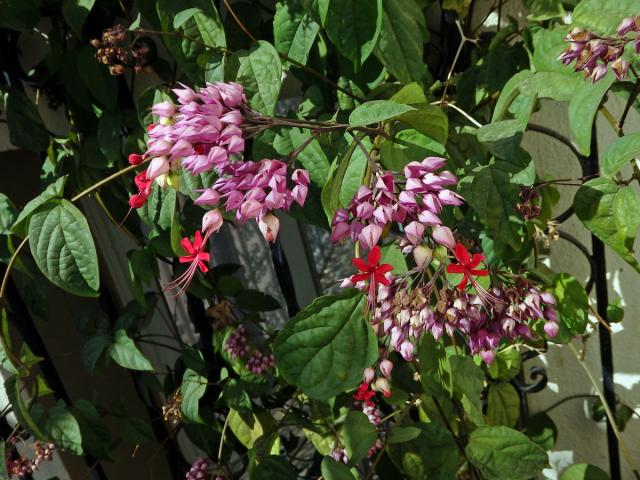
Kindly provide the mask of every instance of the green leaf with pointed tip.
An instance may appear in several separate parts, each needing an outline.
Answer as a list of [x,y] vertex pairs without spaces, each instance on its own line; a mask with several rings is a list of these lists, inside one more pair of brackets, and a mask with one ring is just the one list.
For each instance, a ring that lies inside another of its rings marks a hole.
[[70,410],[61,399],[57,404],[47,412],[47,417],[45,422],[43,428],[47,435],[55,445],[76,455],[83,455],[82,441],[82,437],[79,423]]
[[377,438],[377,432],[375,426],[371,423],[366,415],[360,411],[353,410],[348,413],[343,426],[342,433],[345,446],[345,450],[349,459],[349,465],[354,466],[364,457],[375,442]]
[[181,410],[184,416],[190,421],[198,423],[204,423],[199,414],[199,401],[204,395],[207,388],[207,378],[203,376],[191,369],[186,369],[184,373],[180,391],[183,399],[181,405]]
[[465,451],[470,461],[479,469],[482,476],[488,480],[527,480],[540,474],[542,470],[548,466],[548,458],[546,452],[539,446],[531,441],[523,434],[510,428],[502,426],[484,426],[477,429],[471,433],[469,441]]
[[488,399],[487,416],[488,420],[491,425],[502,425],[510,427],[514,427],[518,421],[520,414],[520,397],[514,387],[509,383],[495,383],[490,385],[489,390]]
[[553,449],[558,437],[558,431],[552,419],[545,412],[539,412],[527,418],[525,434],[533,441],[544,449],[549,450]]
[[405,113],[399,117],[399,120],[409,125],[419,132],[435,140],[442,145],[446,144],[448,137],[448,118],[442,109],[434,105],[427,103],[422,103],[418,104],[413,104],[416,110]]
[[64,200],[52,200],[37,211],[31,218],[29,224],[29,238],[30,248],[37,265],[45,276],[56,285],[73,294],[84,296],[97,296],[100,284],[98,263],[96,250],[86,218],[71,202]]
[[560,480],[609,480],[610,478],[608,474],[597,466],[589,464],[574,464],[563,472],[560,477]]
[[349,117],[349,124],[353,127],[370,125],[397,117],[404,113],[416,110],[413,106],[401,104],[388,100],[376,100],[364,103],[355,108]]
[[7,397],[12,408],[12,412],[15,414],[20,426],[37,438],[40,439],[46,439],[47,437],[40,422],[36,421],[33,417],[21,394],[22,386],[19,379],[15,376],[11,376],[4,381],[4,387],[6,391]]
[[640,223],[640,201],[636,192],[629,186],[619,187],[613,180],[605,178],[598,178],[586,182],[576,193],[573,204],[576,213],[584,225],[635,269],[640,272],[640,265],[635,257],[633,247],[638,227]]
[[344,206],[345,204],[341,202],[341,192],[343,183],[345,176],[353,157],[355,151],[358,146],[357,142],[354,140],[344,154],[333,162],[327,176],[327,181],[322,189],[321,200],[323,208],[329,222],[332,221],[335,211]]
[[296,386],[312,398],[325,400],[356,386],[361,379],[363,370],[374,362],[377,355],[377,342],[376,337],[369,324],[364,319],[362,311],[364,301],[361,293],[353,289],[348,289],[336,295],[320,297],[290,320],[278,336],[274,344],[274,351],[278,367],[286,381]]
[[550,340],[554,342],[565,343],[570,341],[574,336],[584,334],[588,321],[588,315],[589,303],[587,294],[581,284],[573,277],[564,273],[559,273],[554,277],[553,288],[553,294],[557,303],[556,308],[558,315],[559,330],[558,335]]
[[478,425],[484,424],[480,395],[484,385],[484,375],[481,368],[477,366],[470,356],[454,355],[448,358],[450,370],[451,391],[461,397],[464,409],[471,421]]
[[323,458],[321,465],[321,469],[322,477],[326,480],[355,480],[355,477],[351,473],[349,469],[345,464],[336,462],[333,458],[327,456]]
[[42,193],[27,203],[18,216],[11,228],[11,231],[17,235],[25,237],[27,233],[28,221],[31,217],[31,215],[50,200],[56,198],[60,198],[63,194],[65,185],[68,177],[66,175],[58,179],[57,179],[55,183],[49,184]]
[[318,5],[321,21],[331,42],[340,53],[353,62],[357,71],[373,51],[378,39],[381,30],[382,18],[382,0],[319,0]]
[[114,342],[109,347],[109,354],[116,363],[124,368],[143,371],[154,371],[153,367],[149,361],[138,348],[132,338],[129,337],[124,329],[117,329],[114,333]]
[[425,64],[423,60],[423,45],[428,36],[424,15],[420,7],[415,0],[382,0],[383,14],[380,35],[375,50],[375,54],[382,64],[402,83],[408,83],[421,80],[424,76],[426,71]]
[[606,176],[612,176],[616,174],[627,164],[634,159],[640,157],[640,133],[632,133],[624,136],[615,140],[607,149],[605,153],[602,165],[602,174]]
[[227,419],[229,427],[238,440],[247,448],[253,448],[254,444],[262,437],[272,432],[275,427],[275,422],[270,414],[266,412],[255,414],[247,412],[240,412],[230,408]]
[[584,82],[575,93],[569,102],[568,113],[569,127],[575,140],[579,151],[584,155],[589,155],[591,150],[592,127],[599,108],[607,92],[614,81],[615,77],[611,71],[605,77],[596,83]]
[[320,27],[305,11],[297,0],[296,1],[280,2],[276,3],[276,12],[273,20],[274,38],[274,45],[277,50],[293,60],[306,65],[308,56],[317,36]]
[[268,42],[260,40],[257,45],[246,55],[239,57],[239,66],[236,76],[236,81],[244,86],[249,105],[255,110],[266,115],[273,115],[280,91],[282,72],[282,65],[277,50]]

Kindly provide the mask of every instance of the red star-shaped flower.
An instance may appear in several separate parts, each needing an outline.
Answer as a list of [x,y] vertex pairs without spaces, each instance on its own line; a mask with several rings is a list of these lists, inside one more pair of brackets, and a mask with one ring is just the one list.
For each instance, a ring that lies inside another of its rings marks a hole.
[[351,277],[351,280],[354,284],[361,281],[369,281],[370,287],[379,284],[390,286],[390,280],[384,275],[394,269],[390,264],[384,264],[378,265],[382,256],[380,247],[376,246],[369,251],[366,264],[361,258],[353,258],[352,263],[361,273],[356,274]]
[[196,262],[199,269],[205,274],[208,270],[208,266],[207,264],[210,260],[210,253],[203,251],[205,243],[199,229],[195,234],[193,244],[187,236],[180,241],[181,245],[188,254],[180,257],[179,258],[180,263],[189,263]]
[[359,386],[357,393],[353,395],[354,400],[360,401],[369,406],[373,406],[376,404],[371,400],[376,394],[374,391],[370,390],[370,385],[364,382]]
[[468,281],[472,281],[474,276],[486,276],[490,273],[485,269],[479,270],[475,269],[484,259],[484,255],[477,253],[471,256],[469,252],[461,243],[457,243],[455,247],[455,256],[459,263],[457,264],[449,264],[447,267],[447,273],[454,273],[463,274],[463,278],[457,286],[458,289],[463,290],[466,286]]

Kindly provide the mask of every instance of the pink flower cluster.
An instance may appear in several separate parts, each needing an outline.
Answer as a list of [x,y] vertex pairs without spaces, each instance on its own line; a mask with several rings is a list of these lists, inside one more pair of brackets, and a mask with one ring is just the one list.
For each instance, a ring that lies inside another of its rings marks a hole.
[[[599,36],[589,31],[575,27],[565,38],[570,45],[558,58],[564,65],[568,65],[575,60],[574,71],[584,71],[585,77],[595,82],[603,78],[606,74],[610,65],[617,79],[621,80],[625,78],[629,67],[628,61],[622,58],[626,45],[632,42],[636,53],[640,53],[640,16],[624,18],[619,26],[614,37]],[[635,33],[634,39],[625,36],[630,33]]]
[[[251,350],[248,344],[247,333],[244,326],[240,325],[231,333],[224,346],[225,350],[233,360],[240,359],[247,356]],[[250,372],[255,374],[260,375],[270,369],[275,368],[275,360],[273,354],[269,354],[263,353],[256,349],[251,356],[247,360],[245,366]]]
[[531,324],[540,319],[544,321],[544,331],[551,338],[558,333],[557,314],[554,308],[555,298],[549,292],[544,292],[522,279],[511,285],[502,285],[486,291],[477,285],[475,294],[456,288],[442,290],[434,310],[429,304],[433,286],[431,282],[423,287],[410,289],[406,277],[393,282],[389,287],[381,285],[378,292],[378,304],[371,321],[380,337],[390,336],[389,347],[408,361],[413,360],[414,346],[427,331],[437,340],[445,333],[452,338],[456,331],[466,338],[471,354],[480,354],[485,362],[492,363],[495,351],[503,340],[514,341],[524,339],[532,339],[534,335],[530,328]]
[[153,158],[147,170],[147,177],[151,180],[181,166],[195,175],[215,168],[219,171],[230,163],[232,155],[240,153],[244,150],[244,137],[240,126],[243,122],[243,108],[246,103],[243,87],[236,83],[217,83],[208,85],[197,92],[185,86],[173,90],[178,98],[179,108],[169,100],[153,105],[152,113],[160,117],[160,122],[149,130],[148,149],[144,156]]
[[411,162],[404,167],[404,176],[387,171],[376,173],[375,184],[372,188],[362,185],[346,209],[337,210],[332,221],[332,241],[337,242],[347,238],[358,241],[363,248],[370,249],[377,244],[385,227],[395,221],[403,226],[403,244],[405,253],[422,243],[425,232],[430,228],[431,239],[452,249],[455,243],[451,230],[442,224],[440,214],[444,205],[460,205],[464,202],[461,196],[446,187],[458,184],[456,176],[449,171],[437,172],[447,163],[443,157],[429,157],[420,162]]
[[[51,443],[42,443],[37,441],[33,444],[35,457],[32,459],[22,456],[14,457],[12,451],[7,452],[6,468],[9,476],[21,478],[25,478],[30,476],[39,469],[40,465],[45,461],[53,461],[53,453],[55,449],[55,445]],[[14,443],[19,439],[16,437],[11,437],[7,442]]]
[[193,463],[190,469],[185,476],[185,480],[204,480],[210,478],[210,474],[209,474],[212,464],[210,460],[206,458],[197,458]]
[[274,241],[277,235],[279,227],[279,220],[269,212],[276,209],[289,210],[294,202],[303,207],[308,191],[309,175],[306,170],[299,169],[292,172],[289,180],[287,166],[283,161],[264,159],[258,162],[246,161],[239,161],[228,165],[221,169],[222,176],[209,188],[204,190],[194,203],[198,205],[217,205],[224,201],[226,212],[236,210],[235,219],[242,223],[254,218],[258,223],[263,235],[267,241]]

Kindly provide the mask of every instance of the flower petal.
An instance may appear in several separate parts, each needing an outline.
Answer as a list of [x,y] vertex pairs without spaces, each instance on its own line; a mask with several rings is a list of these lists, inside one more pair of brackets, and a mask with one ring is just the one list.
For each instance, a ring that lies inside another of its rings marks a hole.
[[471,259],[468,250],[461,243],[457,243],[455,247],[455,255],[459,262],[463,265],[468,265]]
[[374,246],[371,250],[368,255],[368,257],[367,262],[370,267],[377,266],[381,258],[381,250],[379,246]]

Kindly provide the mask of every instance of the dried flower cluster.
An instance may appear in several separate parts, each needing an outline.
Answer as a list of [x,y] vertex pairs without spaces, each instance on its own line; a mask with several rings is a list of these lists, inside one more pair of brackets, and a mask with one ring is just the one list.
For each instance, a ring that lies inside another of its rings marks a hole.
[[118,75],[122,74],[129,69],[133,69],[137,73],[144,72],[146,73],[151,71],[149,65],[155,59],[155,44],[148,38],[137,38],[133,42],[129,43],[127,39],[129,33],[123,25],[116,25],[103,31],[101,39],[94,39],[90,42],[96,50],[95,56],[98,61],[108,66],[109,70],[112,75]]
[[[13,477],[24,478],[29,477],[38,470],[43,461],[52,461],[55,449],[55,445],[51,443],[44,443],[37,441],[33,444],[34,454],[33,459],[22,456],[16,456],[14,448],[8,450],[6,464],[8,474]],[[19,440],[18,437],[12,437],[7,441],[11,444],[15,444]]]

